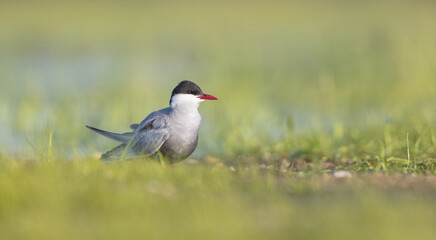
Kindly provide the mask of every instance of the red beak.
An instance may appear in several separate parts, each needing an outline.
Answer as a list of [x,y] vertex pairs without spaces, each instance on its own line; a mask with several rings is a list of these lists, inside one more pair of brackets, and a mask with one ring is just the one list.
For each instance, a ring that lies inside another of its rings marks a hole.
[[203,94],[203,95],[197,97],[204,100],[218,100],[217,98],[211,95],[207,94]]

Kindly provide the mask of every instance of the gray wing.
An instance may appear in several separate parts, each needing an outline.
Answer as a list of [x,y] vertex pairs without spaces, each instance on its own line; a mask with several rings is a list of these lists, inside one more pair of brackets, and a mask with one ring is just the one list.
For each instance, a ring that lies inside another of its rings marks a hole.
[[166,119],[166,115],[161,110],[152,113],[148,116],[140,123],[136,129],[134,138],[131,144],[133,150],[138,153],[144,155],[149,156],[157,152],[160,148],[167,140],[169,136],[169,127]]
[[90,126],[85,126],[88,128],[96,132],[97,133],[102,135],[115,141],[117,141],[123,143],[127,143],[131,140],[134,135],[134,132],[120,133],[122,134],[110,132],[95,128]]

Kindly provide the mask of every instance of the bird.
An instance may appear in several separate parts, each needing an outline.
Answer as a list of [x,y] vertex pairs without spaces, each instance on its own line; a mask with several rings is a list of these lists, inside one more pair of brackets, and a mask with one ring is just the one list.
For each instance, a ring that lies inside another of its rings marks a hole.
[[192,81],[184,80],[179,83],[173,90],[170,99],[169,107],[150,113],[141,123],[130,125],[132,132],[120,133],[115,133],[102,130],[86,125],[86,127],[101,135],[121,143],[120,145],[101,155],[101,160],[107,160],[139,158],[159,158],[171,163],[181,161],[189,157],[197,147],[201,120],[201,116],[198,110],[200,103],[206,100],[219,100],[211,95],[203,93],[200,87]]

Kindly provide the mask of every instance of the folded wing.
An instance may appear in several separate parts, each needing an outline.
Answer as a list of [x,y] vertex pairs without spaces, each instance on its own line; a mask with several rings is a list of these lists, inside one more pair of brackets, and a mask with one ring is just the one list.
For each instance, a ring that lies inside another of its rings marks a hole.
[[133,150],[137,153],[141,155],[149,156],[157,152],[160,148],[167,140],[169,136],[169,128],[166,119],[165,115],[158,111],[152,113],[145,119],[140,123],[136,129],[134,139],[131,144]]
[[134,131],[125,133],[114,133],[87,126],[86,127],[104,136],[121,143],[122,144],[102,155],[102,159],[116,159],[122,157],[129,158],[139,156],[143,156],[147,157],[156,153],[160,148],[169,138],[169,128],[166,119],[166,115],[161,111],[154,112],[149,115],[139,124],[132,124],[131,127]]

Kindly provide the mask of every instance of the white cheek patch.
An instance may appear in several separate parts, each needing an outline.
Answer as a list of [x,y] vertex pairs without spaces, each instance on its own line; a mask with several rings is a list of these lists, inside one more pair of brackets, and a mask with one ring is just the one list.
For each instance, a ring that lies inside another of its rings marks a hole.
[[198,97],[191,94],[177,94],[173,96],[171,100],[171,106],[173,107],[179,105],[198,105],[199,103],[204,101],[203,99],[199,99]]

